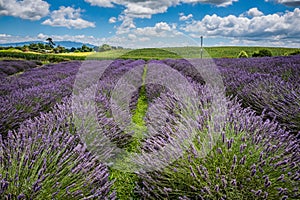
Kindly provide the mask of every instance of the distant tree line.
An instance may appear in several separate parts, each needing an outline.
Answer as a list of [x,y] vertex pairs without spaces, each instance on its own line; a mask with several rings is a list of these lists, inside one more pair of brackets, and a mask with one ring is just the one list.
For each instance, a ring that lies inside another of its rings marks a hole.
[[88,47],[88,46],[84,44],[80,47],[76,48],[74,47],[70,48],[66,48],[57,44],[56,46],[52,40],[47,40],[48,42],[47,44],[43,43],[32,43],[28,45],[19,46],[15,47],[9,46],[11,47],[0,47],[0,50],[8,49],[12,49],[12,48],[20,50],[24,52],[29,52],[48,53],[56,53],[83,52],[100,52],[112,50],[117,49],[123,49],[123,47],[118,46],[118,47],[107,45],[109,44],[103,44],[102,46],[96,47],[98,46],[91,48],[93,47]]
[[[262,49],[258,51],[257,51],[252,54],[252,57],[271,57],[273,56],[272,52],[268,49]],[[247,53],[246,51],[240,51],[237,57],[240,58],[246,58],[250,57]],[[284,54],[287,56],[290,55],[295,55],[300,54],[300,51],[298,50],[296,50],[296,51]]]
[[123,47],[119,46],[111,46],[107,44],[103,44],[102,46],[98,47],[94,47],[94,50],[97,52],[109,51],[110,50],[123,49]]

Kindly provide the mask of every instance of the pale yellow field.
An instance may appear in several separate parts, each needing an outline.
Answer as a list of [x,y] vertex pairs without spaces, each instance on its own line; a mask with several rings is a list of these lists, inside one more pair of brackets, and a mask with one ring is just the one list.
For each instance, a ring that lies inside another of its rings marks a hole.
[[25,52],[22,51],[18,49],[10,48],[11,49],[1,50],[0,51],[1,52],[6,52],[11,53],[9,52],[20,53],[25,53],[38,54],[42,54],[40,53],[31,51]]
[[91,57],[95,59],[114,59],[118,58],[128,52],[129,52],[129,50],[123,49],[119,49],[117,50],[113,50],[101,52],[97,52],[90,55],[90,57]]
[[75,53],[71,52],[73,53],[60,53],[55,55],[69,56],[88,56],[94,53],[95,52],[79,52]]
[[12,49],[0,50],[0,52],[15,52],[22,53],[22,51],[17,49],[11,48]]

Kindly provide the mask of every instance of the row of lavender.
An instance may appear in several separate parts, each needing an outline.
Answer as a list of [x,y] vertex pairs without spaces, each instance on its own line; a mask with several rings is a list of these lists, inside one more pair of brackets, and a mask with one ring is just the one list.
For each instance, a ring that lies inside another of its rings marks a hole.
[[[137,173],[140,178],[136,188],[136,194],[142,199],[160,199],[164,198],[177,199],[202,199],[265,198],[275,199],[282,198],[299,199],[300,158],[299,146],[294,137],[278,127],[276,123],[264,120],[258,116],[250,109],[243,109],[238,102],[225,99],[228,110],[224,126],[220,127],[220,139],[205,158],[201,157],[203,142],[201,138],[208,130],[212,113],[203,102],[208,102],[210,98],[201,76],[196,75],[196,80],[202,84],[192,83],[200,96],[199,106],[202,114],[194,123],[200,140],[195,140],[181,158],[162,170],[149,171],[141,171]],[[112,183],[108,179],[109,173],[107,168],[85,149],[72,125],[72,117],[68,100],[62,100],[68,103],[56,106],[52,112],[42,114],[38,118],[24,122],[19,129],[9,133],[6,139],[1,141],[0,168],[1,180],[0,194],[12,199],[49,198],[61,198],[72,197],[73,199],[92,198],[102,199],[107,198],[115,198],[115,194],[110,188]],[[33,70],[41,70],[44,74],[30,76],[29,72],[22,75],[6,85],[2,84],[3,97],[11,99],[1,102],[9,108],[21,103],[25,106],[32,105],[33,96],[42,95],[44,89],[53,88],[46,96],[40,96],[39,104],[49,105],[49,98],[53,100],[50,109],[58,97],[68,96],[79,64],[65,64],[59,67],[53,66]],[[184,105],[180,105],[178,97],[171,93],[157,97],[163,90],[159,85],[152,85],[147,87],[147,97],[158,109],[165,107],[171,111],[163,116],[168,119],[158,133],[142,141],[142,154],[152,152],[163,147],[175,138],[184,133],[176,132],[178,124],[174,122],[189,120],[184,113]],[[129,136],[122,135],[111,115],[105,111],[110,110],[109,103],[109,94],[120,77],[135,66],[145,63],[141,61],[134,62],[117,60],[111,66],[100,80],[100,89],[96,99],[99,110],[98,115],[103,134],[106,134],[121,147],[127,145]],[[26,119],[36,116],[38,111],[48,111],[41,109],[36,109],[36,113],[32,116],[29,108],[28,116],[21,114],[13,115],[16,119],[21,116],[18,126]],[[187,69],[180,70],[186,75],[195,79],[193,73],[189,73]],[[131,104],[133,109],[138,97],[134,94]],[[45,74],[50,76],[53,69],[53,78],[45,78]],[[53,85],[53,87],[47,87],[40,83],[48,81],[45,85]],[[21,87],[18,96],[14,91]],[[1,112],[9,114],[4,108]],[[27,84],[24,77],[29,77]],[[13,97],[20,98],[14,102]],[[40,85],[43,89],[37,89]],[[11,100],[13,106],[9,105]]]
[[17,76],[2,78],[0,80],[0,121],[0,133],[4,136],[7,134],[8,130],[16,129],[21,123],[27,119],[32,118],[39,115],[40,112],[50,111],[55,104],[60,101],[63,97],[71,95],[72,89],[76,74],[80,65],[80,62],[67,62],[69,63],[51,64],[39,68],[35,68],[28,70]]
[[229,59],[224,59],[216,60],[224,77],[224,81],[229,95],[237,95],[239,99],[241,99],[244,106],[249,106],[256,111],[259,115],[264,113],[265,117],[270,119],[274,119],[290,131],[296,133],[300,131],[300,55],[295,55],[297,56],[265,58],[238,59],[234,61]]
[[17,73],[25,71],[29,69],[37,67],[42,65],[42,63],[38,61],[30,61],[16,60],[18,61],[12,60],[3,60],[1,61],[0,62],[0,78],[3,78],[8,76],[13,75]]
[[[296,56],[282,57],[272,57],[240,59],[214,59],[223,78],[226,89],[227,96],[236,96],[241,100],[244,107],[250,107],[257,112],[258,115],[264,114],[264,118],[273,119],[277,121],[289,131],[295,134],[300,131],[300,58],[297,54]],[[202,82],[201,76],[189,62],[185,60],[176,61],[174,60],[164,60],[165,63],[182,72],[195,80]]]
[[292,56],[290,57],[282,57],[253,59],[240,59],[233,63],[232,61],[224,59],[216,61],[221,67],[220,69],[224,75],[224,81],[228,89],[229,94],[237,95],[242,101],[244,106],[249,106],[255,110],[259,114],[264,113],[265,117],[276,120],[290,131],[296,133],[300,131],[300,56]]

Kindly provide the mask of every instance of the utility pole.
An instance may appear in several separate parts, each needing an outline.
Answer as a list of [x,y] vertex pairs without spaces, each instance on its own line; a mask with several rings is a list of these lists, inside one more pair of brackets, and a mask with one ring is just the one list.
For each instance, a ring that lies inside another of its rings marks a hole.
[[203,57],[203,36],[199,37],[201,38],[201,50],[200,48],[201,60]]

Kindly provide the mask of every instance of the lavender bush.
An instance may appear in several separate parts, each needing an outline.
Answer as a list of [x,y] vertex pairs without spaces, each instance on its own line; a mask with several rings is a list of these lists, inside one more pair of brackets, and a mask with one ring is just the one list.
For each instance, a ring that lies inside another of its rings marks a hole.
[[295,88],[296,87],[289,82],[285,82],[280,78],[274,76],[272,77],[258,77],[252,82],[247,85],[240,91],[238,91],[238,95],[243,101],[246,106],[250,106],[259,113],[265,112],[264,114],[279,121],[284,127],[287,127],[287,129],[295,132],[300,131],[300,90]]
[[188,61],[184,59],[175,60],[173,59],[165,59],[167,60],[163,60],[163,64],[164,63],[169,66],[178,71],[183,75],[188,78],[192,79],[192,80],[197,82],[201,84],[205,84],[205,82],[202,76],[201,75],[193,65]]
[[0,183],[0,196],[9,199],[92,199],[114,199],[115,194],[110,189],[112,183],[108,179],[109,173],[107,167],[99,162],[96,157],[87,151],[84,145],[80,141],[78,136],[74,135],[74,132],[70,117],[71,117],[70,103],[67,101],[64,103],[56,106],[52,112],[45,114],[41,114],[41,116],[32,120],[25,121],[17,131],[9,132],[6,140],[0,139]]
[[300,56],[290,56],[288,57],[256,58],[244,59],[215,59],[223,76],[228,96],[233,95],[242,100],[244,107],[250,106],[252,108],[256,111],[259,116],[265,110],[265,117],[271,119],[271,120],[275,118],[283,127],[295,134],[300,131],[299,120],[299,113],[300,91],[299,87],[300,83]]
[[18,127],[25,120],[39,115],[40,112],[46,112],[52,109],[52,107],[64,97],[71,95],[76,73],[80,64],[79,62],[71,62],[69,63],[62,63],[55,65],[50,65],[40,68],[33,69],[26,72],[17,77],[14,77],[9,80],[2,80],[0,87],[1,88],[0,105],[0,133],[4,136],[7,134],[8,130],[12,130]]
[[22,72],[29,69],[37,67],[42,65],[42,63],[38,61],[32,61],[14,60],[3,60],[1,61],[0,62],[0,73],[6,74],[7,76],[12,75],[16,73]]
[[[202,107],[203,114],[196,123],[199,128],[198,133],[183,156],[164,169],[151,172],[140,172],[139,174],[141,181],[137,190],[142,199],[277,199],[289,197],[289,199],[297,199],[300,197],[299,188],[299,166],[300,156],[299,145],[297,141],[294,137],[278,127],[278,124],[270,121],[264,121],[262,117],[258,116],[250,109],[242,109],[241,104],[236,101],[227,101],[228,113],[225,124],[222,128],[216,145],[212,147],[205,157],[203,157],[203,137],[208,134],[211,114],[205,107]],[[144,148],[146,152],[163,149],[165,145],[171,142],[173,137],[181,133],[176,133],[176,124],[166,123],[167,127],[156,135],[146,140]],[[174,96],[170,95],[163,95],[156,101],[155,107],[165,106],[169,107],[177,103]],[[185,116],[180,114],[180,110],[175,109],[173,114],[167,114],[162,118],[167,118],[176,123],[176,118],[180,118],[185,119]],[[201,102],[210,99],[202,93]]]

